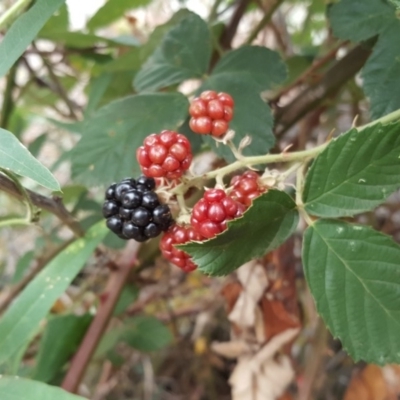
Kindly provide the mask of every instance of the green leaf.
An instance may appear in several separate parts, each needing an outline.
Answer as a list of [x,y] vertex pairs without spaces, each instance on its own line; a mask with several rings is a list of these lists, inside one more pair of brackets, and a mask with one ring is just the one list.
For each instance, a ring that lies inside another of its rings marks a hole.
[[18,283],[23,277],[31,264],[32,260],[33,260],[35,255],[34,251],[29,251],[23,255],[18,261],[15,270],[15,272],[10,283],[14,285]]
[[97,109],[100,102],[106,91],[109,86],[112,79],[112,74],[108,73],[104,73],[97,77],[93,79],[91,83],[90,88],[87,105],[85,111],[85,117],[89,116]]
[[114,310],[113,315],[118,315],[124,313],[127,308],[130,305],[137,299],[139,294],[139,290],[138,287],[131,285],[126,285],[123,289],[123,290],[119,298]]
[[[229,127],[235,131],[235,137],[233,141],[238,147],[241,140],[248,134],[252,139],[251,144],[244,149],[243,154],[247,156],[265,154],[273,147],[275,140],[272,130],[273,124],[273,120],[269,106],[261,99],[259,87],[257,83],[249,78],[248,73],[230,73],[228,72],[210,76],[202,86],[199,92],[207,89],[225,92],[229,93],[234,98],[235,104],[234,115]],[[234,161],[234,156],[227,146],[217,146],[215,141],[207,135],[202,135],[204,141],[212,147],[216,153],[229,161]]]
[[146,316],[138,316],[131,319],[128,323],[121,337],[122,340],[135,349],[145,352],[160,350],[172,342],[173,337],[169,329],[164,324],[154,317]]
[[210,34],[207,24],[196,14],[191,13],[167,33],[162,42],[152,55],[143,65],[139,73],[135,76],[134,83],[135,88],[139,91],[153,91],[176,84],[192,78],[201,78],[207,70],[211,52],[211,43]]
[[329,7],[328,14],[333,32],[336,37],[343,39],[349,39],[353,41],[363,41],[381,33],[388,25],[396,19],[395,10],[389,6],[387,2],[383,0],[365,0],[361,1],[347,0],[342,0]]
[[113,102],[99,109],[89,118],[85,122],[81,141],[77,145],[72,151],[71,155],[72,163],[72,175],[87,183],[95,185],[99,184],[103,185],[126,176],[139,174],[140,170],[136,160],[136,149],[140,146],[147,135],[166,129],[176,129],[184,120],[187,113],[188,105],[187,99],[180,93],[159,93],[157,94],[146,94],[127,97]]
[[140,55],[141,48],[134,48],[123,54],[117,58],[105,64],[101,68],[102,72],[109,72],[130,71],[139,71],[142,62]]
[[17,19],[7,32],[0,44],[0,77],[5,75],[11,67],[23,53],[28,46],[35,37],[46,22],[52,15],[66,0],[37,0],[22,16]]
[[[234,117],[229,126],[235,131],[234,143],[238,146],[241,140],[248,134],[252,139],[252,143],[244,151],[244,155],[257,155],[266,153],[274,146],[275,138],[272,130],[273,120],[269,106],[261,98],[260,93],[277,85],[286,79],[287,70],[278,53],[259,46],[243,46],[224,55],[213,70],[212,74],[201,87],[198,92],[209,89],[226,92],[233,96],[235,103]],[[202,135],[203,140],[212,147],[216,153],[230,161],[234,161],[234,157],[228,146],[217,146],[214,140],[207,136]]]
[[245,263],[255,258],[260,257],[282,244],[296,229],[298,222],[298,214],[294,200],[284,192],[276,190],[271,190],[254,200],[252,205],[241,218],[228,223],[228,230],[205,242],[192,242],[184,245],[176,246],[191,255],[194,261],[199,267],[200,271],[213,276],[227,275]]
[[46,315],[60,295],[66,290],[72,281],[82,268],[96,247],[103,239],[108,231],[103,221],[90,229],[87,233],[84,238],[78,239],[52,260],[35,278],[24,290],[12,304],[0,320],[0,363],[6,360],[25,344],[31,340],[39,324]]
[[400,21],[396,20],[380,35],[377,43],[374,48],[373,52],[362,71],[363,85],[364,91],[370,101],[370,107],[372,119],[376,119],[400,108],[400,48],[398,44],[398,40],[400,36]]
[[303,196],[306,210],[311,214],[324,217],[334,217],[351,216],[355,214],[370,210],[382,203],[395,191],[400,187],[400,123],[386,125],[376,124],[361,131],[354,129],[333,140],[327,147],[315,160],[307,174]]
[[160,44],[168,32],[175,26],[192,13],[186,9],[181,9],[173,15],[166,23],[158,26],[153,30],[148,40],[144,45],[140,47],[140,58],[143,63],[160,45]]
[[165,325],[155,318],[150,316],[138,316],[125,320],[124,325],[113,329],[107,332],[104,336],[96,352],[96,358],[103,356],[108,352],[112,350],[117,343],[122,341],[126,343],[130,346],[138,350],[145,352],[160,350],[170,344],[173,338],[171,332]]
[[52,386],[50,386],[40,382],[8,376],[0,376],[0,396],[1,400],[86,400],[82,397],[71,394],[59,388]]
[[270,50],[264,47],[256,46],[244,46],[227,53],[222,57],[212,72],[213,77],[221,73],[248,73],[248,80],[253,80],[259,85],[259,92],[269,89],[281,83],[286,79],[287,73],[286,67],[278,53]]
[[33,377],[36,380],[49,383],[54,379],[68,360],[74,353],[78,347],[92,319],[91,315],[87,314],[82,316],[70,315],[63,315],[52,317],[48,320],[46,327],[41,340],[36,363],[36,368]]
[[389,1],[398,11],[400,8],[400,0],[389,0]]
[[389,237],[375,231],[369,227],[331,220],[319,220],[307,229],[304,237],[303,250],[303,261],[306,278],[320,314],[334,336],[340,339],[345,349],[355,361],[362,360],[378,364],[395,363],[400,362],[400,288],[400,246]]
[[40,31],[37,37],[44,37],[49,34],[55,31],[68,31],[69,25],[69,14],[67,5],[63,4],[46,23]]
[[132,9],[140,7],[145,6],[150,3],[151,0],[108,0],[87,23],[87,28],[90,30],[94,30],[108,25],[118,19],[123,17],[124,13]]
[[[111,80],[98,106],[104,106],[115,100],[119,100],[124,97],[134,94],[134,91],[130,83],[137,71],[133,69],[131,70],[121,70],[111,74]],[[129,84],[126,83],[129,82]]]
[[[118,38],[115,39],[102,37],[93,34],[76,31],[71,32],[69,31],[57,30],[55,31],[44,32],[40,37],[47,39],[60,43],[67,47],[80,49],[95,46],[100,43],[105,43],[111,46],[120,44]],[[137,45],[137,43],[134,44]]]
[[22,176],[30,178],[39,184],[53,191],[59,191],[60,187],[58,182],[46,167],[45,167],[29,153],[25,146],[22,145],[14,135],[10,132],[0,128],[0,168],[8,169]]
[[29,152],[35,157],[38,155],[41,149],[46,142],[48,138],[46,133],[44,133],[40,135],[29,144],[28,147]]

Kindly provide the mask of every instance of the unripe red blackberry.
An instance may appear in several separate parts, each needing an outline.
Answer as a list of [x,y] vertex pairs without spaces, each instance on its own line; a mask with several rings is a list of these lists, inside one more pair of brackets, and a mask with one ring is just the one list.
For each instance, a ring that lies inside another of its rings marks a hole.
[[145,138],[143,145],[137,149],[136,156],[142,171],[145,176],[155,178],[166,178],[171,180],[180,178],[183,174],[190,166],[192,159],[191,145],[188,139],[183,135],[173,131],[164,130],[159,134],[152,134]]
[[149,177],[141,176],[137,180],[130,178],[125,178],[121,182],[112,184],[106,191],[105,196],[106,199],[103,205],[103,215],[107,220],[107,227],[119,237],[125,239],[133,239],[139,242],[142,242],[159,235],[162,231],[166,231],[173,221],[169,207],[165,204],[160,204],[157,194],[153,191],[155,187],[154,179]]
[[189,109],[189,113],[192,117],[189,122],[190,127],[192,131],[201,134],[210,134],[215,137],[219,137],[225,134],[229,127],[229,123],[233,117],[233,113],[234,101],[230,95],[222,92],[218,93],[214,91],[206,91],[192,101]]
[[240,175],[234,176],[231,180],[232,191],[230,192],[230,196],[235,200],[246,206],[246,208],[250,206],[255,198],[259,196],[268,189],[261,184],[259,175],[254,171],[249,170]]
[[227,228],[227,221],[234,219],[242,215],[245,209],[243,205],[233,199],[220,189],[209,189],[204,194],[203,198],[198,201],[192,209],[191,224],[195,231],[206,238],[209,239],[222,232]]
[[183,226],[175,224],[163,235],[159,244],[161,252],[165,258],[186,272],[190,272],[196,269],[197,265],[192,260],[188,254],[181,250],[178,249],[173,245],[178,244],[183,244],[192,241],[200,241],[205,239],[190,226]]

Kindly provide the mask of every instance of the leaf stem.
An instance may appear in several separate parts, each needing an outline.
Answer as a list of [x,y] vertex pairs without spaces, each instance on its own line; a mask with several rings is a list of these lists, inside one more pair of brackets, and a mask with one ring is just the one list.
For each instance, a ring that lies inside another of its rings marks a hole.
[[385,124],[392,122],[396,122],[395,121],[400,119],[400,109],[398,109],[378,119],[367,124],[357,128],[358,131],[361,131],[378,123]]
[[[298,162],[304,163],[306,161],[314,158],[320,154],[329,144],[331,142],[327,142],[312,149],[289,153],[285,151],[279,154],[269,154],[257,156],[242,157],[233,163],[221,168],[206,173],[201,176],[197,176],[187,180],[171,190],[171,193],[176,195],[183,194],[187,191],[188,188],[199,185],[205,181],[211,179],[218,178],[219,181],[225,176],[235,171],[246,167],[258,165],[275,163]],[[400,120],[400,109],[397,110],[366,125],[357,128],[357,130],[361,131],[368,127],[372,126],[378,123],[382,123],[384,124]]]
[[[11,219],[3,221],[4,223],[9,222],[5,225],[28,225],[33,222],[36,222],[37,218],[38,212],[34,205],[31,201],[31,199],[28,193],[24,187],[20,182],[17,176],[12,172],[3,168],[0,168],[0,172],[7,176],[10,180],[11,179],[23,197],[23,201],[27,208],[27,213],[25,219],[19,219],[20,223],[16,223],[16,219],[13,220]],[[1,222],[0,226],[2,226]]]
[[0,221],[0,228],[11,226],[25,226],[30,225],[30,221],[29,221],[26,216],[25,218],[7,218]]
[[[35,205],[37,208],[45,210],[53,214],[59,218],[61,222],[67,226],[77,237],[83,237],[85,232],[81,225],[65,207],[60,197],[55,196],[51,198],[41,195],[28,189],[25,189],[29,196],[31,203]],[[22,201],[24,200],[24,196],[19,189],[16,182],[0,174],[0,190]]]
[[13,22],[23,10],[27,7],[28,7],[32,0],[19,0],[14,4],[0,16],[0,30],[4,28],[6,28],[13,23]]
[[196,184],[199,180],[202,181],[219,177],[220,178],[235,171],[247,166],[252,166],[256,165],[283,162],[304,161],[302,160],[313,158],[325,149],[328,143],[325,143],[312,149],[290,153],[283,152],[279,154],[270,154],[258,156],[243,157],[240,159],[226,166],[209,172],[201,176],[190,180],[175,187],[171,192],[175,194],[180,194],[185,192],[190,187]]
[[124,287],[133,268],[138,265],[137,255],[140,245],[139,243],[132,241],[125,248],[120,258],[117,263],[118,269],[111,271],[104,293],[104,301],[100,302],[97,312],[80,345],[72,360],[62,383],[61,387],[65,390],[72,393],[76,393],[80,383],[83,378],[87,368],[98,345],[112,317],[112,313]]

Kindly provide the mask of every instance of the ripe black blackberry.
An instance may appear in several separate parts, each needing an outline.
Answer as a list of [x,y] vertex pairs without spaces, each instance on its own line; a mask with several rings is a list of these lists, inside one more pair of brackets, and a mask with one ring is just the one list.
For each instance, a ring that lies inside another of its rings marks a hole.
[[127,178],[118,183],[114,183],[108,187],[105,193],[105,201],[103,205],[103,216],[107,219],[106,223],[108,228],[122,239],[133,239],[139,242],[142,242],[159,235],[162,231],[166,231],[173,221],[169,207],[165,204],[161,204],[157,195],[154,191],[155,187],[155,180],[152,178],[141,176],[137,179]]

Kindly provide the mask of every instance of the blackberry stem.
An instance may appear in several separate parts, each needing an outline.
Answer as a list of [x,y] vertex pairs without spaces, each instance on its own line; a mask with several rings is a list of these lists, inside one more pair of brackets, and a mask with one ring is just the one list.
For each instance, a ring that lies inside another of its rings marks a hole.
[[[194,177],[179,185],[174,188],[171,193],[176,195],[183,194],[192,186],[197,186],[199,182],[216,178],[220,180],[226,175],[247,166],[261,165],[264,164],[294,162],[301,162],[303,165],[307,161],[316,157],[329,145],[330,141],[308,150],[306,150],[295,152],[283,152],[279,154],[269,154],[258,156],[242,157],[231,164],[204,174],[202,176]],[[361,131],[378,123],[386,124],[400,119],[400,109],[391,113],[361,127],[357,127],[358,131]]]

